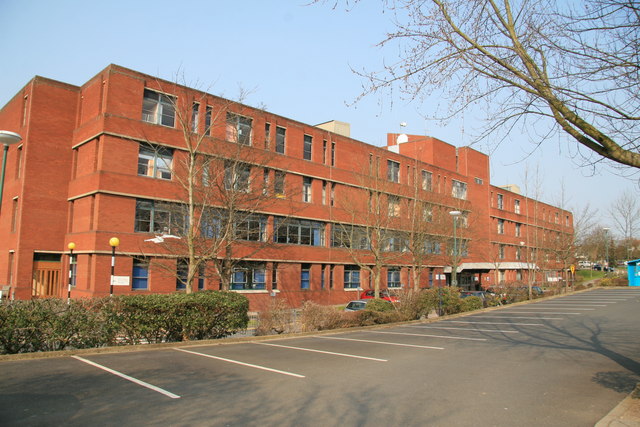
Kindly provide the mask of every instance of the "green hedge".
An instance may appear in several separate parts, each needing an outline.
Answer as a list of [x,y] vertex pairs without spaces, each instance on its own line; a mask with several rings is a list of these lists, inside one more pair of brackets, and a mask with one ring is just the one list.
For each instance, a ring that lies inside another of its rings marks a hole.
[[21,301],[0,305],[0,350],[2,354],[100,347],[111,345],[169,342],[187,340],[221,338],[246,328],[248,323],[248,300],[242,295],[230,292],[205,291],[190,294],[146,295],[131,295],[92,299],[72,300],[69,305],[65,299],[44,299]]

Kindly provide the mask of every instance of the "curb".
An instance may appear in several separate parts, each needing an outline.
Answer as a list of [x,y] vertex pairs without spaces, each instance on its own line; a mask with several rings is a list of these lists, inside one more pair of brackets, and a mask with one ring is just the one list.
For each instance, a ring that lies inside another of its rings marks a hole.
[[638,383],[635,389],[602,419],[597,424],[596,422],[595,427],[640,427],[640,383]]

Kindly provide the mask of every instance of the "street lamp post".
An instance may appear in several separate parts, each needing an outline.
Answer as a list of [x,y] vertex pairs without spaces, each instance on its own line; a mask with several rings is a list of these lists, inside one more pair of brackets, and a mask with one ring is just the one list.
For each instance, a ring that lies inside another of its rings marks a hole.
[[120,241],[117,237],[112,237],[109,241],[109,245],[110,245],[112,249],[111,266],[111,270],[110,291],[110,296],[114,295],[113,294],[113,287],[115,268],[115,253],[116,249],[119,245]]
[[7,152],[10,145],[18,143],[23,139],[18,133],[2,130],[0,130],[0,143],[4,144],[3,151],[2,166],[0,174],[0,211],[1,207],[3,194],[5,175]]
[[68,249],[70,250],[69,259],[69,269],[68,286],[67,303],[70,304],[70,297],[72,284],[73,268],[73,251],[75,247],[76,246],[74,242],[70,242],[68,245]]
[[453,219],[453,262],[451,286],[457,286],[458,251],[457,244],[457,218],[463,213],[460,211],[454,210],[449,212]]

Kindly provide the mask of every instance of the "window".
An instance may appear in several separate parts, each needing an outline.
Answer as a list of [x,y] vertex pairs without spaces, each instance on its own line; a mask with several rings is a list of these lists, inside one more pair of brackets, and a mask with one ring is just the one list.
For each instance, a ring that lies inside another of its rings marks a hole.
[[271,276],[271,288],[274,290],[278,288],[278,280],[277,267],[277,263],[273,263],[272,265]]
[[286,133],[286,129],[281,127],[276,127],[276,143],[275,150],[276,152],[281,154],[285,154],[285,145]]
[[326,205],[326,201],[327,191],[326,193],[327,187],[327,183],[326,181],[322,181],[322,204],[325,205]]
[[326,285],[326,276],[328,269],[326,264],[322,264],[321,269],[321,279],[320,283],[321,289],[325,289]]
[[301,280],[300,285],[301,289],[310,289],[311,264],[302,264],[301,269]]
[[182,290],[186,289],[186,285],[188,278],[188,263],[186,259],[178,259],[176,267],[176,290]]
[[360,269],[358,266],[348,265],[344,267],[344,289],[356,289],[360,287]]
[[70,273],[69,283],[71,287],[76,287],[77,279],[77,255],[71,255],[69,260],[70,264],[70,268],[69,275]]
[[266,229],[267,220],[266,216],[257,214],[250,214],[244,217],[240,211],[235,214],[241,217],[236,218],[234,228],[235,234],[235,238],[239,240],[254,241],[265,241]]
[[233,269],[231,280],[231,290],[261,290],[266,289],[266,270],[264,264],[247,262]]
[[11,225],[11,233],[15,233],[17,229],[18,213],[19,203],[18,197],[14,197],[12,201]]
[[200,104],[195,102],[194,101],[192,108],[191,126],[192,132],[196,133],[198,132],[199,112]]
[[15,178],[18,179],[21,177],[22,171],[22,158],[23,148],[21,144],[17,149],[16,164],[16,171]]
[[274,239],[276,243],[305,245],[312,246],[324,246],[324,224],[320,222],[305,220],[290,218],[286,218],[276,217],[274,221],[275,234]]
[[440,242],[433,240],[426,240],[424,243],[424,249],[425,253],[430,254],[441,254],[441,246]]
[[281,198],[285,196],[285,172],[281,171],[275,171],[274,186],[274,192],[276,196],[277,197],[281,197]]
[[229,161],[225,161],[225,174],[224,181],[226,190],[230,190],[244,192],[248,192],[250,188],[250,177],[251,167],[247,164]]
[[350,226],[344,225],[334,224],[332,228],[331,242],[331,246],[334,247],[358,249],[368,249],[370,248],[368,235],[366,229],[359,227]]
[[520,223],[516,223],[515,226],[515,235],[516,237],[520,237],[521,235],[521,225]]
[[212,118],[212,109],[211,105],[206,107],[205,120],[205,127],[204,132],[203,132],[205,136],[210,136],[211,134]]
[[521,249],[520,247],[516,247],[516,248],[515,254],[516,260],[521,260]]
[[431,191],[432,187],[432,173],[424,170],[422,170],[422,189],[424,190]]
[[504,219],[498,219],[497,226],[497,230],[498,234],[504,234],[504,226],[505,222]]
[[160,124],[165,126],[174,127],[175,121],[175,98],[164,94],[145,89],[143,98],[142,119],[143,121],[155,124]]
[[336,143],[335,142],[331,142],[331,155],[330,162],[331,166],[335,166],[336,147]]
[[268,168],[264,168],[263,171],[263,195],[267,195],[269,191],[270,177],[270,171]]
[[327,162],[327,140],[323,140],[323,153],[322,160],[325,165]]
[[132,290],[141,290],[148,289],[148,264],[146,261],[139,259],[133,259],[132,280]]
[[170,180],[172,168],[173,150],[165,147],[155,147],[147,145],[140,145],[138,160],[138,175]]
[[178,234],[184,230],[185,222],[184,218],[177,205],[172,205],[167,203],[157,202],[150,200],[137,199],[136,204],[135,225],[134,232],[144,232],[163,233]]
[[468,256],[468,240],[457,238],[459,239],[450,239],[448,244],[448,248],[450,248],[450,255],[455,256],[456,254],[461,257],[465,257]]
[[483,180],[481,178],[475,177],[474,180],[476,184],[481,185],[483,184]]
[[310,203],[312,202],[312,178],[307,177],[303,177],[303,202]]
[[390,195],[388,197],[388,215],[391,217],[399,217],[400,215],[400,196]]
[[335,194],[336,184],[334,183],[331,184],[330,197],[330,206],[334,206],[335,202]]
[[306,135],[304,135],[303,157],[306,160],[312,160],[312,136]]
[[387,179],[392,182],[398,183],[399,181],[399,176],[400,164],[397,162],[388,159],[387,164]]
[[500,244],[499,247],[499,251],[498,255],[499,259],[504,259],[505,257],[505,246],[504,244]]
[[384,245],[383,247],[385,251],[392,252],[402,252],[407,250],[408,246],[408,240],[402,234],[398,233],[388,232],[389,233],[384,233],[383,238]]
[[504,210],[504,198],[502,194],[498,194],[497,197],[497,208],[502,210],[503,208]]
[[432,222],[433,220],[433,208],[432,206],[428,204],[424,204],[422,208],[422,211],[423,221],[428,222]]
[[387,287],[390,288],[400,288],[401,286],[400,273],[401,273],[399,268],[390,268],[387,272]]
[[244,145],[251,145],[252,120],[253,119],[228,112],[226,118],[226,139],[229,141],[238,143]]
[[271,124],[267,122],[266,124],[265,122],[265,148],[269,149],[271,141]]
[[467,194],[467,184],[456,180],[452,180],[452,196],[456,198],[466,200]]
[[516,214],[520,214],[520,200],[514,200],[514,211]]

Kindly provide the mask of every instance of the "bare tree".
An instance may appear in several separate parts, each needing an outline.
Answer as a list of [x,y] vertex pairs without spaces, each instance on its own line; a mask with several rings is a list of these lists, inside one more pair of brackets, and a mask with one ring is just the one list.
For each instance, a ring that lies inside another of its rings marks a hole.
[[[587,150],[583,155],[596,153],[596,160],[604,158],[636,168],[640,168],[639,137],[639,87],[640,65],[639,50],[640,6],[633,0],[587,0],[569,3],[545,0],[386,0],[384,4],[394,17],[396,30],[379,43],[381,47],[398,45],[398,59],[388,62],[379,72],[359,71],[368,83],[362,96],[387,89],[399,89],[409,99],[418,99],[440,94],[449,100],[450,110],[441,119],[455,117],[460,112],[484,102],[487,124],[480,138],[502,129],[505,136],[515,127],[528,126],[542,143],[553,132],[564,133]],[[315,2],[352,5],[360,0],[317,0]]]
[[[408,246],[408,236],[406,231],[401,225],[401,214],[408,212],[408,199],[399,197],[391,192],[393,186],[386,180],[380,177],[376,171],[358,174],[361,183],[360,188],[351,190],[360,194],[347,194],[345,199],[339,203],[349,218],[348,222],[334,224],[332,240],[332,246],[345,248],[354,262],[360,269],[368,272],[373,281],[375,298],[379,298],[382,281],[382,272],[384,267],[395,265],[404,257]],[[366,191],[366,196],[362,197],[362,191]]]
[[640,203],[636,195],[631,190],[626,190],[614,201],[609,210],[609,214],[617,230],[625,243],[627,249],[626,258],[630,260],[630,254],[633,240],[637,233],[640,226]]
[[[266,208],[275,204],[286,205],[286,201],[274,196],[270,181],[276,172],[268,166],[272,156],[268,141],[260,141],[253,137],[252,119],[248,116],[252,110],[239,102],[225,100],[175,84],[166,89],[159,83],[163,92],[175,94],[162,96],[167,108],[173,109],[176,126],[182,133],[182,145],[171,155],[162,156],[163,146],[148,142],[143,148],[152,152],[152,163],[164,162],[163,167],[177,185],[175,203],[156,203],[156,223],[152,231],[161,234],[149,240],[161,247],[164,252],[161,256],[148,256],[155,264],[175,275],[188,293],[193,292],[196,278],[217,275],[223,290],[229,290],[233,268],[273,243],[273,239],[267,235],[267,216],[263,214]],[[165,261],[169,258],[176,259],[177,267]],[[150,253],[149,246],[143,252]]]

